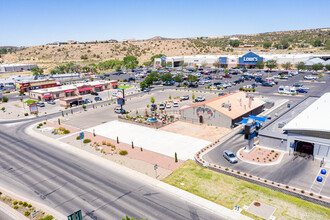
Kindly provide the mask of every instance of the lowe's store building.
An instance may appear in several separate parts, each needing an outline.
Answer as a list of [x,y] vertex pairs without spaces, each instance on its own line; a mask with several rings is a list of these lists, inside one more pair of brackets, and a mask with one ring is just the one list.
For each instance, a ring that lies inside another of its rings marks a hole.
[[188,56],[168,57],[156,58],[154,62],[154,67],[160,67],[162,63],[166,63],[166,66],[171,68],[178,67],[182,63],[189,67],[209,66],[213,66],[214,63],[219,63],[222,68],[227,68],[240,66],[241,67],[250,68],[254,68],[257,62],[261,61],[265,62],[269,60],[276,60],[279,65],[289,62],[293,64],[300,62],[305,62],[307,66],[309,61],[313,61],[317,58],[322,59],[322,62],[330,62],[330,54],[280,54],[260,53],[259,55],[253,52],[249,52],[243,55],[200,55]]

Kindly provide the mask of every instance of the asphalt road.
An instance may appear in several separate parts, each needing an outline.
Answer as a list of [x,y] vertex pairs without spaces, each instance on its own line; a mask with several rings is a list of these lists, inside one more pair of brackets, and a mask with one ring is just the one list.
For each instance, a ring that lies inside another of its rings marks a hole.
[[77,155],[58,150],[55,146],[42,142],[27,135],[24,130],[27,126],[33,122],[22,124],[17,124],[6,127],[0,124],[0,182],[1,186],[18,194],[44,204],[53,208],[66,216],[77,210],[82,209],[84,219],[120,219],[126,215],[133,216],[140,218],[157,219],[220,219],[219,216],[209,213],[203,209],[157,189],[147,183],[136,180],[94,163],[81,158]]

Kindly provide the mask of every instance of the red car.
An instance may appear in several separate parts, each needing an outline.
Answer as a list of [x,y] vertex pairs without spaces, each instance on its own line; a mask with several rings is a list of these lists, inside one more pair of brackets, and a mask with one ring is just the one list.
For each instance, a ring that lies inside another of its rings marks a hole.
[[210,73],[209,72],[205,72],[204,75],[210,75]]
[[227,74],[222,76],[224,77],[222,78],[231,78],[231,76]]

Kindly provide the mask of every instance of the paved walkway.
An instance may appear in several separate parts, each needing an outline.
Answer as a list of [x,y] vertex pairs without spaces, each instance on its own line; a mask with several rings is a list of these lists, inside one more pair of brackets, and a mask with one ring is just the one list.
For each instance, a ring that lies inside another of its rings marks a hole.
[[194,154],[204,147],[210,144],[211,142],[195,138],[169,132],[146,127],[128,123],[117,121],[112,121],[107,123],[103,124],[87,129],[91,134],[94,130],[96,134],[105,137],[115,140],[119,137],[120,142],[123,142],[127,144],[131,144],[133,140],[135,145],[151,151],[159,153],[173,158],[176,152],[179,159],[181,160],[194,159]]

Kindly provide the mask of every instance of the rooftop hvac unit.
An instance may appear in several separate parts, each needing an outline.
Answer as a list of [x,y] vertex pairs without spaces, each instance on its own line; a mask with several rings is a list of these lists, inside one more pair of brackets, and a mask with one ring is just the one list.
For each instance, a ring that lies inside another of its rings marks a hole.
[[278,123],[278,128],[283,128],[285,126],[286,122],[282,122]]
[[254,96],[255,95],[247,93],[246,96],[246,98],[252,98],[253,100]]
[[229,103],[222,103],[222,107],[230,109],[231,108],[231,104]]

